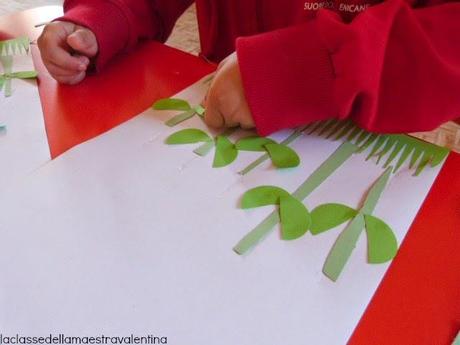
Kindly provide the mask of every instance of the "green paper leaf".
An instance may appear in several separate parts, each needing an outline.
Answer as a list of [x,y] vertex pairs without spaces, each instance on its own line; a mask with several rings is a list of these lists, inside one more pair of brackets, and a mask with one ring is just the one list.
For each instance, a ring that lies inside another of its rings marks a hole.
[[152,105],[153,109],[158,110],[169,110],[186,111],[191,110],[191,108],[190,104],[186,101],[181,99],[171,98],[164,98],[166,99],[161,99],[155,102],[153,106]]
[[201,130],[197,129],[184,129],[169,136],[166,140],[166,144],[170,145],[174,145],[189,144],[201,142],[208,142],[213,140],[208,134]]
[[241,203],[241,209],[248,209],[253,208],[270,205],[279,205],[281,197],[289,197],[290,195],[288,192],[281,188],[273,186],[259,186],[248,191],[244,194]]
[[352,208],[345,205],[333,203],[325,204],[316,207],[311,213],[312,222],[311,231],[314,236],[315,235],[334,228],[340,225],[356,216],[358,212]]
[[265,147],[274,165],[279,168],[290,168],[299,166],[300,162],[300,158],[294,150],[287,146],[279,144],[266,144]]
[[281,195],[280,198],[280,210],[281,232],[281,238],[284,240],[294,240],[299,238],[303,236],[308,230],[310,226],[311,222],[311,218],[310,214],[304,204],[295,198],[289,195]]
[[[245,175],[252,171],[253,170],[258,166],[270,158],[269,154],[267,152],[263,155],[239,172],[240,175]],[[289,145],[300,137],[302,136],[303,132],[307,130],[311,125],[312,124],[298,128],[293,132],[287,138],[280,143],[283,145]]]
[[[337,150],[312,173],[292,195],[299,200],[303,200],[324,182],[330,176],[340,168],[352,155],[358,151],[358,146],[348,142],[343,142]],[[268,216],[258,225],[239,241],[233,249],[237,254],[242,255],[247,253],[272,232],[279,221],[279,213],[275,211]]]
[[236,159],[238,155],[238,151],[235,146],[227,137],[223,136],[218,136],[216,142],[216,147],[214,160],[213,165],[214,168],[218,168],[226,166],[232,163]]
[[368,242],[368,262],[374,264],[384,263],[393,259],[397,253],[398,247],[397,239],[389,226],[379,218],[369,215],[364,215]]
[[252,137],[248,137],[240,139],[236,144],[236,147],[238,150],[245,151],[265,152],[265,148],[264,146],[268,144],[276,144],[276,142],[271,139],[263,137],[253,136]]
[[323,268],[323,273],[333,281],[337,280],[356,246],[359,237],[365,227],[364,214],[372,214],[388,182],[391,173],[392,167],[389,167],[379,178],[369,191],[364,202],[362,207],[359,212],[347,226],[338,237],[327,258]]

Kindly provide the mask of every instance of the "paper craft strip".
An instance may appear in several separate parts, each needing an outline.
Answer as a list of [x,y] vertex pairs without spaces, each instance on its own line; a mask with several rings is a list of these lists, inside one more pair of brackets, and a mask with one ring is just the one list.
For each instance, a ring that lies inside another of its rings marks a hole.
[[30,42],[28,37],[21,37],[19,38],[2,41],[0,41],[0,56],[8,56],[13,55],[24,54],[22,53],[28,54],[30,47]]
[[204,117],[205,109],[200,105],[192,107],[186,100],[174,98],[164,98],[166,99],[161,99],[155,102],[152,107],[155,110],[165,110],[184,111],[165,122],[166,126],[173,127],[191,118],[196,115],[202,118]]
[[[398,155],[400,155],[393,172],[396,172],[410,159],[409,169],[415,168],[414,176],[418,176],[428,165],[434,167],[442,163],[449,153],[448,149],[434,145],[406,135],[381,135],[367,132],[354,124],[350,121],[339,121],[332,119],[333,120],[322,121],[300,128],[293,132],[282,144],[288,145],[298,139],[302,134],[311,135],[315,134],[322,137],[333,140],[341,140],[348,141],[360,146],[359,152],[362,152],[372,147],[366,159],[368,160],[376,156],[378,165],[386,155],[389,155],[383,166],[385,168],[392,164]],[[242,175],[247,174],[269,158],[268,153],[249,165],[239,173]]]
[[[309,129],[309,134],[317,132],[328,137],[335,134],[335,139],[340,139],[348,135],[344,143],[309,177],[294,194],[301,201],[322,183],[348,159],[355,153],[362,152],[372,146],[371,150],[366,159],[377,156],[377,165],[385,155],[390,154],[383,166],[387,168],[384,177],[397,171],[412,153],[409,169],[415,168],[415,176],[419,175],[427,165],[437,166],[448,156],[449,150],[403,135],[380,135],[368,133],[356,127],[350,122],[339,122],[330,120],[315,125]],[[370,200],[352,221],[346,234],[360,234],[363,228],[367,228],[369,244],[369,262],[373,263],[384,262],[393,257],[396,251],[397,244],[393,237],[391,229],[382,221],[371,217],[372,209]],[[266,237],[280,220],[277,213],[272,213],[246,236],[234,247],[234,251],[242,256]],[[338,246],[340,255],[336,254],[332,250],[332,257],[337,256],[337,260],[333,258],[325,266],[324,273],[333,280],[337,279],[351,252],[346,252],[352,247],[346,247],[354,237],[344,235],[346,239],[343,244]],[[373,246],[376,236],[386,243],[386,249],[380,252],[380,247]],[[395,168],[388,167],[396,158],[400,152],[400,157]],[[315,231],[315,224],[312,231],[324,232],[321,225]]]
[[[368,244],[369,258],[371,263],[381,263],[392,259],[396,253],[397,247],[396,239],[391,238],[387,241],[381,241],[381,243],[376,243],[380,237],[382,240],[381,233],[388,230],[379,226],[382,222],[376,218],[371,216],[387,184],[393,167],[388,167],[384,174],[378,180],[369,192],[361,209],[346,228],[339,236],[327,258],[322,272],[333,281],[337,280],[357,243],[359,237],[365,227],[368,229]],[[380,250],[380,245],[388,246],[388,250],[383,249],[383,256]],[[394,233],[390,230],[391,236]],[[385,232],[382,237],[385,238]],[[386,252],[391,254],[385,255]]]
[[[359,150],[359,147],[349,142],[345,142],[317,169],[308,177],[305,181],[292,195],[300,201],[304,200],[307,196],[323,183],[327,178],[340,168],[341,165],[350,157]],[[274,211],[267,218],[243,238],[233,249],[237,254],[242,255],[248,252],[274,230],[274,228],[280,220],[278,212]]]
[[0,61],[3,67],[4,73],[0,75],[0,93],[4,87],[4,94],[6,98],[12,95],[12,79],[34,79],[38,75],[36,71],[28,71],[12,72],[13,66],[13,56],[1,56]]

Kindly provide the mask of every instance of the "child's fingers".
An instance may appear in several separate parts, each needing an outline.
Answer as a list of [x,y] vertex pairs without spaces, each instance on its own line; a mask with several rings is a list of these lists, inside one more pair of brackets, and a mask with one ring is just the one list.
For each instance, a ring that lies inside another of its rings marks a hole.
[[80,72],[72,76],[58,76],[60,75],[53,76],[59,83],[63,84],[74,85],[79,83],[85,78],[86,74],[85,72]]
[[81,28],[78,29],[67,37],[67,44],[76,51],[81,54],[89,57],[93,57],[97,54],[98,50],[98,46],[97,42],[96,37],[93,32],[88,29],[79,27]]
[[225,125],[225,121],[223,116],[216,105],[211,95],[207,94],[209,95],[206,98],[206,102],[205,106],[206,110],[204,117],[205,123],[209,126],[215,128],[220,128],[224,126]]
[[46,60],[64,69],[76,71],[85,71],[89,63],[89,59],[86,57],[76,57],[72,56],[69,52],[57,45],[56,45],[49,52]]
[[54,63],[48,61],[46,65],[47,68],[49,73],[54,77],[55,76],[67,77],[68,76],[74,76],[80,73],[82,71],[78,71],[66,69],[54,64]]

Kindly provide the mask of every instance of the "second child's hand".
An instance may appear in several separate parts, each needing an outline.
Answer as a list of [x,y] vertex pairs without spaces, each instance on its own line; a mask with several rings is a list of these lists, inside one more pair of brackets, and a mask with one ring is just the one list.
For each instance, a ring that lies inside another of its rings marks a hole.
[[57,21],[46,25],[42,34],[39,38],[37,42],[40,49],[42,59],[50,74],[58,81],[65,84],[76,84],[80,82],[85,78],[90,61],[90,59],[97,55],[98,51],[98,44],[94,33],[88,29],[70,22],[61,22]]
[[234,53],[221,62],[212,81],[204,103],[206,109],[205,118],[206,124],[213,128],[231,127],[235,127],[239,126],[245,129],[252,129],[255,125],[245,95],[236,53]]

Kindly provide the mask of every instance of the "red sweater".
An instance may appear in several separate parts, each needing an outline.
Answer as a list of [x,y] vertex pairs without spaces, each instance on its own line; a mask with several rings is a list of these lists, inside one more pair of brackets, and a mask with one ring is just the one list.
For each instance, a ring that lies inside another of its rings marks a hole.
[[[444,2],[440,0],[390,0],[380,3],[374,0],[283,0],[196,0],[202,50],[202,54],[215,61],[220,60],[236,49],[239,61],[246,95],[259,133],[265,135],[284,128],[288,128],[330,118],[350,118],[367,130],[381,132],[405,132],[431,130],[444,122],[460,117],[460,2]],[[102,67],[115,53],[133,48],[137,41],[144,38],[166,41],[176,20],[193,1],[187,0],[66,0],[64,19],[90,28],[97,35],[100,51],[97,64]]]

